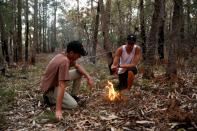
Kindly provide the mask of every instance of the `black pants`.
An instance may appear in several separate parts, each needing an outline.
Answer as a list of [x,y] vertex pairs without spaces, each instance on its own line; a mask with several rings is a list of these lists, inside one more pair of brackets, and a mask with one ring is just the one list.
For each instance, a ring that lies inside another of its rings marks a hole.
[[135,76],[137,73],[138,72],[136,67],[132,67],[128,69],[124,72],[125,73],[119,74],[118,79],[119,77],[119,83],[116,87],[115,90],[118,91],[122,90],[127,88],[128,84],[128,71],[132,71]]

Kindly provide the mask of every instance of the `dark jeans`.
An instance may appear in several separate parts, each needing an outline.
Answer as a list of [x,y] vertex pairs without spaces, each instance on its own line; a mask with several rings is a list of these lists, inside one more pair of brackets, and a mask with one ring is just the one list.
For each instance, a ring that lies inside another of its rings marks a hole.
[[122,90],[127,88],[128,84],[128,71],[132,71],[135,76],[137,73],[138,72],[136,67],[132,67],[128,69],[124,72],[125,73],[119,74],[119,83],[116,87],[115,90],[118,91]]

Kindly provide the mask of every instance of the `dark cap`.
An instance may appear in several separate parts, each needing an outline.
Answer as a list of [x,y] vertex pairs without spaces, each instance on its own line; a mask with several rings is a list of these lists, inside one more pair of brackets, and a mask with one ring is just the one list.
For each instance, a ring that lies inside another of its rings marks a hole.
[[132,34],[131,34],[127,36],[127,41],[131,43],[135,43],[136,41],[136,36]]
[[72,52],[77,53],[83,56],[87,55],[87,53],[84,48],[81,42],[79,41],[72,41],[68,43],[67,48],[67,53],[71,51],[74,51]]

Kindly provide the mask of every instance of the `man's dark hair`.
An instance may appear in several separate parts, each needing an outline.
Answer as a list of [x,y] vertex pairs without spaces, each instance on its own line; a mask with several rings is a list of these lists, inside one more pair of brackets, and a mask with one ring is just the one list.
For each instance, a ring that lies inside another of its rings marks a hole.
[[83,46],[81,42],[79,41],[72,41],[68,43],[66,52],[69,53],[70,51],[74,51],[72,52],[77,53],[83,56],[87,55],[87,52],[85,51]]
[[129,34],[127,37],[127,41],[131,43],[135,43],[136,41],[136,36],[133,34]]

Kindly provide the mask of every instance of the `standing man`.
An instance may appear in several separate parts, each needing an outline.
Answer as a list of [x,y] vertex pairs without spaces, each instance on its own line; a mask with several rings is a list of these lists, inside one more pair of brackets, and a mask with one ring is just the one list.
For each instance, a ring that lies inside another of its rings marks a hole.
[[[83,47],[82,43],[78,41],[73,41],[69,43],[68,42],[67,49],[64,53],[57,54],[49,63],[47,67],[44,75],[41,81],[40,89],[44,92],[43,96],[45,103],[52,104],[56,104],[56,108],[55,115],[58,120],[60,120],[63,118],[62,113],[62,107],[64,108],[71,109],[76,108],[78,104],[77,103],[78,99],[77,94],[79,90],[82,76],[86,76],[85,77],[90,88],[92,88],[94,83],[92,77],[87,73],[83,67],[76,63],[76,60],[82,56],[84,56],[87,54]],[[68,85],[68,81],[73,81],[72,92],[71,90],[71,95],[65,91],[65,87]],[[74,67],[74,69],[70,70],[70,67]]]
[[137,45],[136,44],[136,36],[132,34],[131,34],[127,36],[127,41],[126,45],[123,45],[117,49],[111,68],[115,73],[116,74],[118,74],[119,82],[119,83],[116,88],[117,91],[121,91],[125,90],[129,91],[130,90],[133,83],[134,78],[137,73],[137,65],[140,60],[141,56],[141,48]]

